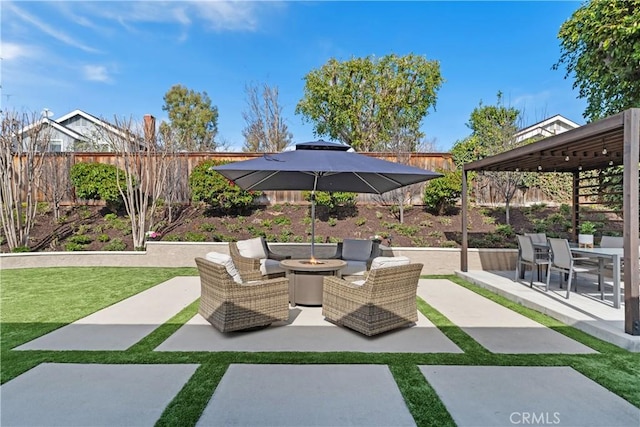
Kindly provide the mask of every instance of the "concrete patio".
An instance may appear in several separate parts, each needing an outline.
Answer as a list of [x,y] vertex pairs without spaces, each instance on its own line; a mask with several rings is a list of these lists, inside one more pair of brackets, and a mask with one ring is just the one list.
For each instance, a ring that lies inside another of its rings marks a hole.
[[[416,424],[387,365],[311,364],[231,364],[215,389],[197,425],[383,426]],[[492,426],[520,424],[533,418],[560,425],[637,426],[640,422],[640,410],[570,367],[463,366],[418,365],[420,371],[439,397],[458,426]],[[198,364],[158,365],[124,365],[43,363],[1,386],[2,409],[0,425],[153,425],[173,398],[195,373]],[[462,350],[421,314],[416,326],[369,338],[324,321],[319,308],[298,306],[290,309],[290,320],[259,330],[221,335],[197,314],[156,348],[153,352],[289,352],[294,351],[317,352],[347,351],[368,353],[461,354]],[[122,350],[130,347],[199,297],[198,277],[178,277],[21,346],[18,350]],[[589,354],[594,350],[483,297],[448,280],[420,279],[418,295],[492,353]],[[520,295],[522,291],[540,293],[506,278],[504,282],[486,273],[484,279]],[[578,295],[572,295],[571,302],[589,298]],[[595,315],[592,323],[608,322]]]

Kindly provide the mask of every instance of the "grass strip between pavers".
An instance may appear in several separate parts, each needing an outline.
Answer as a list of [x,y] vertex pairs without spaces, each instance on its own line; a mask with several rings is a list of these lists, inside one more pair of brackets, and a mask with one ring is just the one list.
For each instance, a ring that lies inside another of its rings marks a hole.
[[[58,328],[177,275],[195,275],[195,269],[153,269],[133,268],[121,270],[121,276],[114,276],[117,270],[109,271],[110,279],[103,278],[103,286],[82,287],[68,281],[70,277],[77,281],[88,272],[82,268],[68,269],[48,269],[14,270],[9,279],[2,273],[2,308],[11,303],[10,317],[1,311],[3,342],[11,346],[2,348],[2,384],[42,362],[63,363],[145,364],[197,363],[201,365],[165,410],[157,424],[187,426],[196,424],[224,373],[231,363],[274,364],[384,364],[389,367],[414,419],[419,426],[454,425],[452,418],[418,368],[419,365],[557,366],[570,366],[640,408],[640,354],[630,352],[605,342],[538,312],[534,311],[452,275],[425,277],[447,279],[497,303],[597,350],[600,354],[579,355],[555,354],[495,354],[488,351],[457,326],[422,299],[417,299],[418,309],[451,340],[463,350],[464,354],[432,353],[283,352],[159,352],[153,350],[194,316],[197,310],[198,301],[192,303],[144,338],[125,351],[16,351],[11,349],[48,332],[53,321],[44,327],[35,319],[29,304],[37,297],[43,285],[52,281],[61,292],[66,288],[72,303],[85,310],[74,309],[71,314],[64,298],[58,298],[47,306],[48,313]],[[125,290],[113,290],[121,280],[130,284]],[[149,275],[149,270],[164,270],[161,275]],[[9,299],[5,299],[7,286],[21,289],[11,289]],[[62,281],[68,283],[68,289],[61,285]],[[20,287],[25,280],[31,284]],[[33,281],[40,281],[39,286],[34,286]],[[84,300],[93,302],[82,306]]]

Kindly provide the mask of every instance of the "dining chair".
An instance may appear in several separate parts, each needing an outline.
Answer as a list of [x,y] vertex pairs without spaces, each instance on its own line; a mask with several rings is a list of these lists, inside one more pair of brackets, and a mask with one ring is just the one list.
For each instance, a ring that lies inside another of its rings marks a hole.
[[538,271],[538,282],[540,279],[540,270],[538,267],[549,264],[548,252],[536,251],[533,245],[533,240],[531,236],[525,235],[517,235],[518,243],[518,257],[516,265],[515,281],[517,281],[522,272],[521,268],[525,265],[531,266],[530,287],[533,287],[533,283],[534,267],[536,267]]
[[602,236],[600,243],[600,247],[603,248],[623,248],[624,246],[624,242],[623,237],[613,236]]
[[590,259],[586,257],[574,257],[567,239],[555,238],[549,238],[548,240],[550,251],[550,260],[548,267],[546,282],[546,292],[549,288],[550,280],[552,270],[557,270],[560,274],[560,280],[561,286],[564,279],[565,273],[568,277],[567,282],[567,289],[566,298],[569,298],[572,280],[575,275],[575,290],[577,293],[577,273],[583,273],[595,270],[592,266],[582,265],[575,263],[577,262]]
[[525,236],[527,236],[531,237],[532,243],[535,245],[547,245],[547,238],[546,233],[524,233]]

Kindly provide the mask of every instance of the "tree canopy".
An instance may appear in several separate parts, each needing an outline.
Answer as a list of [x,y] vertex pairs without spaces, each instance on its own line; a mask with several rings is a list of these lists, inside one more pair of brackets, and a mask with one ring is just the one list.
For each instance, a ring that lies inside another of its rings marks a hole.
[[562,53],[558,63],[554,65],[555,70],[561,65],[566,66],[566,77],[574,75],[575,79],[573,87],[579,89],[579,97],[587,99],[587,107],[583,116],[591,121],[622,111],[627,108],[640,106],[640,0],[593,0],[584,4],[561,26],[558,36],[561,42]]
[[[467,126],[471,129],[472,133],[469,137],[461,141],[456,142],[452,150],[456,164],[476,160],[490,155],[494,155],[514,148],[523,143],[516,140],[516,135],[521,114],[519,110],[503,104],[502,93],[498,92],[496,105],[485,105],[481,102],[472,112]],[[518,187],[522,185],[523,175],[519,172],[484,172],[483,177],[488,180],[505,201],[506,215],[506,224],[510,223],[510,202],[514,196]]]
[[218,110],[216,106],[212,106],[211,101],[206,92],[196,92],[181,85],[173,85],[163,98],[165,103],[161,109],[168,112],[169,124],[162,122],[160,131],[164,133],[168,133],[168,125],[177,135],[176,141],[181,141],[182,146],[175,148],[191,151],[211,151],[216,149],[215,137],[217,133]]
[[312,71],[305,76],[304,94],[296,108],[296,114],[302,114],[305,121],[313,122],[315,134],[344,142],[359,151],[384,151],[398,134],[410,135],[417,142],[423,135],[419,128],[430,107],[435,107],[438,92],[443,82],[438,61],[428,60],[423,56],[411,54],[404,56],[390,54],[379,58],[375,57],[355,58],[342,62],[332,58],[320,68]]

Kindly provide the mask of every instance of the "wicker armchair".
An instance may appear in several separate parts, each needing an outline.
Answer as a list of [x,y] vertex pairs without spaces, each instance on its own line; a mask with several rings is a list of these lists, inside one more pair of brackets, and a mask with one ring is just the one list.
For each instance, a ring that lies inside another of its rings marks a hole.
[[217,329],[223,332],[227,332],[269,325],[274,322],[288,320],[289,316],[288,285],[288,279],[284,278],[266,280],[250,283],[237,284],[223,265],[198,257],[195,261],[199,271],[201,282],[201,294],[198,312]]
[[322,314],[330,321],[357,331],[367,336],[371,336],[397,328],[414,324],[417,320],[416,292],[419,278],[423,265],[418,263],[384,268],[372,269],[362,285],[355,284],[332,276],[324,277],[323,302]]
[[[241,255],[236,242],[229,242],[229,252],[238,271],[244,281],[259,280],[265,278],[271,279],[272,278],[285,277],[285,271],[264,275],[261,271],[261,259],[245,257]],[[267,259],[278,261],[291,258],[290,256],[283,255],[272,252],[264,240],[263,241],[263,245],[267,254]]]

